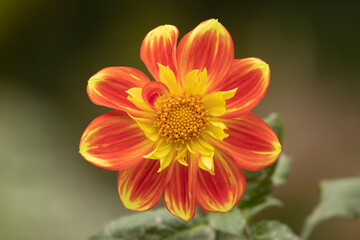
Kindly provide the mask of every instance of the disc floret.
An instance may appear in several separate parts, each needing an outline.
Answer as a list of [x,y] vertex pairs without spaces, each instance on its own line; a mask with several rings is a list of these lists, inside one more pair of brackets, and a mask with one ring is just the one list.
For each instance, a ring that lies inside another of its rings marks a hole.
[[204,125],[208,122],[209,116],[208,111],[204,108],[201,96],[196,96],[185,94],[178,96],[165,96],[158,100],[158,111],[154,123],[158,127],[160,134],[164,137],[166,137],[168,142],[176,142],[180,141],[183,142],[190,140],[194,137],[198,137],[202,129],[206,128]]

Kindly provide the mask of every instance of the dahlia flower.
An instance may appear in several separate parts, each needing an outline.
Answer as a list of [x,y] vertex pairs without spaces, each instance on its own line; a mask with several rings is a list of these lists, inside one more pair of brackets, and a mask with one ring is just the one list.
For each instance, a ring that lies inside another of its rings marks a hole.
[[87,89],[88,95],[93,103],[114,109],[93,120],[82,135],[80,145],[80,153],[87,161],[101,168],[118,171],[118,193],[124,206],[135,211],[145,211],[154,207],[160,201],[162,194],[167,209],[174,215],[184,220],[191,220],[195,213],[195,202],[207,212],[227,212],[237,204],[243,194],[246,183],[243,169],[254,171],[267,167],[276,161],[281,151],[281,146],[275,133],[263,120],[249,112],[264,96],[269,85],[270,73],[269,65],[257,58],[234,59],[234,50],[232,38],[224,26],[214,19],[210,19],[201,23],[194,29],[183,37],[177,46],[178,29],[171,25],[159,26],[148,33],[142,43],[140,56],[155,81],[151,81],[143,72],[130,67],[109,67],[101,70],[89,79]]

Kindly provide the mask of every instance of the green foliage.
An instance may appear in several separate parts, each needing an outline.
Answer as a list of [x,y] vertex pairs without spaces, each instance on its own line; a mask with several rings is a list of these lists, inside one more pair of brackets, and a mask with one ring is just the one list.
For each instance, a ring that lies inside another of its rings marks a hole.
[[306,219],[301,235],[303,239],[308,239],[311,233],[316,226],[323,221],[335,217],[341,217],[349,219],[354,219],[360,215],[360,177],[354,177],[356,178],[351,178],[331,180],[322,181],[320,185],[320,202]]
[[270,166],[259,171],[250,171],[244,170],[246,178],[246,188],[244,193],[240,201],[238,206],[241,208],[245,208],[252,207],[256,205],[260,204],[266,200],[266,198],[271,192],[273,188],[271,177],[274,171],[276,164]]
[[273,220],[271,221],[263,221],[255,225],[252,229],[252,234],[250,239],[253,240],[300,240],[300,238],[295,234],[293,232],[288,226],[280,222]]
[[275,198],[271,197],[267,197],[265,201],[261,203],[250,208],[247,208],[243,209],[244,215],[245,215],[247,220],[249,221],[251,219],[256,215],[266,209],[274,207],[280,207],[282,206],[282,202],[279,200]]
[[246,224],[246,219],[245,217],[239,209],[235,208],[227,213],[208,213],[208,218],[210,226],[214,229],[223,233],[226,233],[231,234],[236,236],[240,236]]
[[290,165],[292,160],[288,155],[283,152],[282,152],[277,161],[276,166],[276,167],[272,176],[271,179],[274,186],[281,186],[285,184],[288,176],[290,172]]
[[190,239],[199,240],[214,240],[215,238],[215,232],[207,225],[203,224],[201,225],[195,226],[191,228],[176,232],[175,234],[164,239],[167,240],[192,240]]
[[196,215],[193,220],[187,222],[182,220],[169,213],[167,209],[163,208],[160,209],[129,215],[113,221],[106,225],[96,234],[89,239],[92,240],[133,240],[144,239],[148,240],[169,239],[175,239],[179,240],[184,239],[215,239],[215,233],[209,226],[204,224],[204,220]]

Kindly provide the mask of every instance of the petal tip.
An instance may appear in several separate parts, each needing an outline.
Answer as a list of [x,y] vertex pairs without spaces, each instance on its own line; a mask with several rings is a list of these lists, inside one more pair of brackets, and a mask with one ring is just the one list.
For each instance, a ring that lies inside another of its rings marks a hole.
[[207,20],[203,22],[204,26],[203,30],[206,31],[212,29],[218,32],[222,32],[226,31],[225,27],[217,20],[219,19],[215,19],[214,18]]
[[173,207],[175,206],[172,206],[170,202],[169,202],[165,199],[164,198],[165,206],[170,213],[175,216],[185,221],[189,221],[192,220],[195,215],[195,210],[191,211],[186,211],[176,208]]
[[79,150],[78,152],[82,155],[87,154],[87,149],[89,144],[85,142],[85,134],[83,134],[83,136],[81,138],[79,146]]
[[195,212],[191,214],[181,214],[172,212],[169,210],[173,215],[185,221],[189,221],[192,220],[195,214]]
[[179,216],[179,218],[180,218],[185,221],[189,221],[193,219],[194,215],[190,216],[188,216],[184,217],[184,218]]
[[130,210],[138,212],[143,212],[149,210],[154,207],[142,207],[140,203],[138,202],[134,202],[127,200],[122,199],[120,198],[121,201],[124,206],[125,207]]
[[92,89],[96,87],[97,83],[101,80],[100,79],[95,77],[95,75],[89,79],[88,82],[88,88]]
[[209,209],[205,211],[216,213],[226,213],[232,210],[235,206],[237,202],[235,203],[229,203],[225,205],[221,206],[214,207],[213,209]]
[[279,141],[277,141],[273,143],[274,149],[274,155],[279,155],[282,151],[282,146]]
[[152,40],[153,41],[157,38],[161,38],[166,39],[170,41],[172,41],[172,36],[173,30],[172,28],[176,29],[175,31],[177,30],[175,26],[166,24],[162,25],[161,25],[150,31],[145,38],[144,41],[146,44],[145,39],[147,38],[151,38],[151,41],[149,42],[150,44]]
[[253,58],[253,65],[252,69],[257,69],[262,70],[260,71],[264,74],[262,75],[268,75],[270,71],[269,63],[268,65],[266,62],[261,59],[257,58]]

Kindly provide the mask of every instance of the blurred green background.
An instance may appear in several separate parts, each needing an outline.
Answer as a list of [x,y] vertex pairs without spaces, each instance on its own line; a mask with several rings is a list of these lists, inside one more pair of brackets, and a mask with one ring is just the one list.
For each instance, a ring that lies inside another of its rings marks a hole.
[[[281,113],[286,130],[284,150],[294,158],[292,172],[287,185],[276,190],[273,195],[284,201],[285,207],[268,211],[263,217],[269,219],[278,219],[288,223],[298,233],[305,218],[318,201],[317,184],[321,179],[360,175],[359,147],[360,123],[359,99],[360,85],[359,77],[360,55],[359,13],[356,4],[306,3],[285,3],[265,1],[185,1],[149,1],[23,0],[0,0],[0,104],[1,108],[0,129],[0,239],[58,240],[69,239],[85,239],[97,231],[103,224],[120,215],[131,213],[122,206],[118,198],[116,184],[116,173],[96,168],[82,159],[78,152],[78,145],[81,134],[91,120],[109,110],[91,103],[86,94],[87,80],[100,69],[109,66],[132,66],[148,73],[139,56],[141,43],[147,32],[161,24],[174,24],[180,29],[180,38],[202,21],[211,18],[217,18],[230,32],[234,41],[236,58],[255,56],[261,58],[270,64],[272,75],[268,94],[253,111],[262,118],[274,110]],[[360,222],[335,219],[319,225],[311,239],[344,240],[358,239],[360,235]]]

